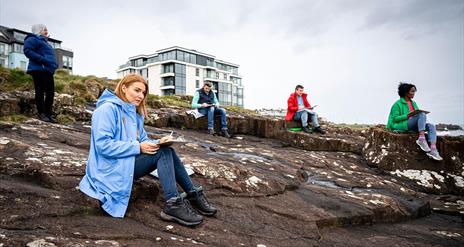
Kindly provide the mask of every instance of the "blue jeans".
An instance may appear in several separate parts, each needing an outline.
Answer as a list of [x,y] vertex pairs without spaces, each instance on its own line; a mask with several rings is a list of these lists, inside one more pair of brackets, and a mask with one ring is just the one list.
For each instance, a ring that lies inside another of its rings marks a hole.
[[141,154],[136,156],[135,160],[134,179],[137,179],[146,175],[157,169],[158,175],[165,197],[166,202],[171,198],[179,196],[176,183],[177,181],[184,191],[188,192],[193,190],[194,186],[183,165],[176,153],[171,147],[161,146],[159,150],[154,154]]
[[207,115],[208,121],[208,129],[214,129],[214,115],[220,115],[221,117],[221,129],[223,130],[227,130],[227,120],[226,113],[225,109],[221,108],[217,108],[213,106],[209,107],[207,107],[199,108],[198,110],[201,114],[206,115]]
[[432,143],[436,143],[436,138],[437,140],[436,134],[436,130],[435,125],[428,123],[426,123],[426,114],[424,113],[420,113],[408,119],[408,129],[416,132],[423,131],[427,131],[428,135],[428,141]]
[[313,113],[315,114],[310,114],[306,111],[300,111],[296,112],[293,118],[296,121],[301,120],[303,128],[308,126],[308,115],[311,115],[311,120],[313,124],[314,127],[319,127],[318,118],[318,116],[316,112]]

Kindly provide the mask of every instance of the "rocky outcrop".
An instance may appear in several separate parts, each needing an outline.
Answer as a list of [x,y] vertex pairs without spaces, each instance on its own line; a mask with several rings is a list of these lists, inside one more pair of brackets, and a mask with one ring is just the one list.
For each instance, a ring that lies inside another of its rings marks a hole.
[[[35,99],[34,92],[30,91],[20,91],[18,92],[0,92],[0,116],[6,116],[16,114],[22,114],[28,116],[35,116],[37,112],[35,105]],[[61,114],[70,116],[74,118],[74,120],[81,121],[89,121],[91,117],[91,111],[87,110],[85,105],[81,105],[74,103],[75,99],[72,95],[55,93],[54,103],[53,108],[54,113],[58,115]]]
[[[207,218],[204,224],[193,229],[162,221],[159,214],[163,206],[163,197],[158,180],[147,176],[135,182],[127,215],[123,220],[104,216],[94,200],[83,195],[78,189],[78,182],[84,174],[89,145],[90,128],[87,124],[62,125],[45,123],[32,119],[20,124],[0,122],[0,209],[0,243],[9,245],[46,244],[61,246],[154,246],[179,246],[203,244],[209,246],[321,246],[350,241],[358,241],[358,236],[385,238],[383,232],[391,232],[389,245],[417,243],[417,238],[452,246],[464,243],[464,232],[454,218],[433,217],[425,221],[416,218],[430,214],[430,195],[415,191],[415,185],[407,181],[403,181],[370,167],[361,155],[350,152],[309,151],[292,147],[283,141],[247,135],[237,135],[232,139],[206,135],[197,131],[146,127],[151,137],[161,136],[174,130],[174,134],[186,140],[187,144],[174,146],[184,163],[195,171],[194,183],[204,185],[210,200],[221,210],[216,218]],[[434,225],[433,228],[414,233],[416,224]],[[405,240],[397,230],[399,226],[411,236]],[[372,246],[372,240],[367,240],[357,246]],[[358,233],[347,226],[359,226],[363,233]],[[350,235],[332,233],[349,231]],[[459,206],[460,196],[453,201]],[[434,201],[436,207],[441,203],[438,199]],[[362,228],[366,223],[375,225]],[[376,225],[380,222],[389,224]]]
[[438,149],[444,160],[439,162],[429,158],[416,144],[417,134],[401,133],[395,133],[385,130],[384,126],[378,126],[371,129],[365,145],[363,149],[363,153],[370,165],[377,167],[401,178],[409,179],[417,183],[419,190],[435,193],[451,193],[464,195],[464,137],[438,137],[437,144]]

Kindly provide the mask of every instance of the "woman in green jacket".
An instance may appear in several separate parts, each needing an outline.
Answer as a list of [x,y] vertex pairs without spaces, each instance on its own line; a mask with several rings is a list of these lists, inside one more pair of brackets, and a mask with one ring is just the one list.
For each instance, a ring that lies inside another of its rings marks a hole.
[[[417,90],[415,85],[407,83],[399,83],[398,92],[400,99],[395,102],[391,108],[391,109],[386,129],[400,131],[411,131],[418,132],[419,136],[416,142],[421,149],[426,152],[428,156],[436,160],[441,161],[442,159],[436,147],[436,132],[435,125],[426,122],[426,114],[423,112],[414,111],[419,109],[416,103],[412,100]],[[430,143],[430,148],[425,137],[425,130],[428,134],[428,140]]]

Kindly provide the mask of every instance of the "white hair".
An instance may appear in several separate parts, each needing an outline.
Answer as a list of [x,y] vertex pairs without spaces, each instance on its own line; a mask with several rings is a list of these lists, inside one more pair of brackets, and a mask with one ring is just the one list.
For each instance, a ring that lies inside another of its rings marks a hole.
[[47,27],[43,24],[34,24],[32,27],[32,31],[31,29],[32,33],[33,33],[37,35],[41,35],[43,32]]

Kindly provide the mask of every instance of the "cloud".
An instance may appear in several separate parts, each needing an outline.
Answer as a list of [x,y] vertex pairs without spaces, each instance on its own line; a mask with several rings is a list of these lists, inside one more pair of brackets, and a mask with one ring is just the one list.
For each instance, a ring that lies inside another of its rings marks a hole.
[[382,27],[398,30],[402,32],[405,39],[413,39],[421,37],[428,34],[432,34],[436,31],[446,27],[447,22],[458,21],[464,21],[463,17],[464,9],[464,1],[458,0],[445,0],[441,1],[429,0],[399,0],[394,1],[383,1],[381,5],[373,6],[373,8],[366,16],[364,25],[359,28],[359,30],[370,30]]

